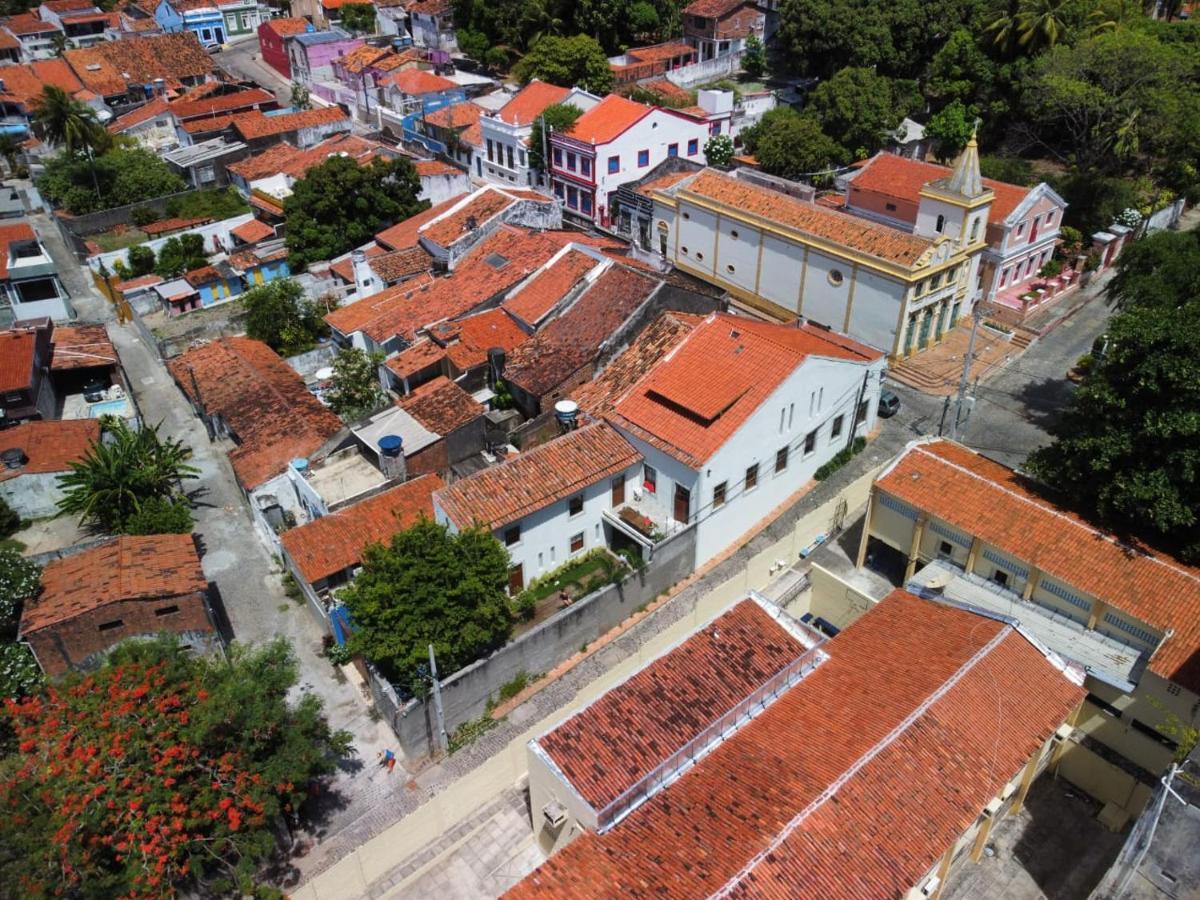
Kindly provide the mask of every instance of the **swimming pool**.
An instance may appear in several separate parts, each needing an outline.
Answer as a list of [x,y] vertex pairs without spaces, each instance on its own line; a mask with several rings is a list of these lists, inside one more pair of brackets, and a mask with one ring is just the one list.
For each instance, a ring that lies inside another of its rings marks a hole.
[[89,418],[98,418],[105,415],[110,415],[128,419],[133,414],[127,397],[118,399],[101,401],[89,405],[88,410]]

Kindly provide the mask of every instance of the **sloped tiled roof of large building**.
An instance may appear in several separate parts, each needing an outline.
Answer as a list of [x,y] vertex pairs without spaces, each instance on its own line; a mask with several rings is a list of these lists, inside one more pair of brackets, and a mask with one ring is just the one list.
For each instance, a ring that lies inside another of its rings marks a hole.
[[460,372],[486,363],[488,349],[499,348],[508,353],[528,339],[528,335],[502,309],[492,309],[454,321],[443,322],[430,329],[431,336],[437,341],[446,345],[445,354]]
[[680,194],[690,194],[707,201],[716,203],[733,211],[751,214],[822,240],[837,244],[900,266],[912,267],[932,245],[932,241],[880,224],[801,200],[707,168],[691,179],[679,182],[672,190]]
[[376,241],[386,249],[397,250],[418,245],[419,230],[424,224],[441,215],[470,195],[464,193],[454,196],[376,234]]
[[642,457],[621,435],[603,422],[581,428],[458,481],[435,494],[435,500],[456,525],[466,528],[476,522],[494,530],[574,494],[635,464]]
[[439,376],[413,390],[410,394],[400,399],[397,404],[429,431],[439,435],[447,435],[483,415],[485,408],[460,386],[444,376]]
[[495,117],[508,124],[518,126],[529,126],[541,115],[548,106],[561,102],[571,91],[567,88],[534,79],[521,89],[517,94],[495,113]]
[[339,123],[345,123],[349,128],[349,116],[338,107],[322,107],[269,116],[259,111],[254,111],[235,115],[232,120],[233,127],[243,139],[255,139],[299,131],[303,129]]
[[227,170],[249,182],[268,177],[282,171],[287,164],[304,155],[304,151],[285,141],[280,141],[259,153],[237,162],[228,165]]
[[208,584],[191,534],[170,534],[147,536],[122,536],[104,544],[46,564],[41,574],[42,594],[27,603],[21,618],[20,633],[24,635],[120,601],[161,599],[205,590]]
[[881,354],[810,325],[788,325],[758,322],[726,314],[713,314],[697,325],[687,337],[616,402],[609,418],[694,469],[704,464],[810,355],[864,362]]
[[744,599],[678,645],[536,740],[573,788],[595,810],[601,810],[642,779],[808,651],[807,647],[752,599]]
[[51,85],[60,88],[72,95],[82,89],[82,84],[64,60],[60,59],[35,60],[27,64],[5,65],[2,72],[4,89],[0,94],[0,100],[18,103],[30,111],[37,105],[46,86]]
[[238,446],[228,454],[237,478],[248,491],[284,470],[293,458],[308,457],[342,429],[342,422],[307,390],[299,375],[264,343],[244,337],[224,337],[173,359],[167,365],[183,392],[209,414],[218,414],[238,438]]
[[749,722],[719,743],[690,769],[603,834],[586,832],[552,857],[506,895],[510,898],[624,896],[750,896],[868,898],[904,896],[977,819],[983,809],[1040,749],[1085,696],[1081,672],[1065,673],[1009,624],[895,591],[821,648],[828,658]]
[[4,27],[14,35],[23,35],[56,32],[61,32],[61,28],[50,22],[44,21],[30,13],[15,15],[10,17],[4,21]]
[[1172,631],[1150,659],[1149,670],[1200,693],[1200,568],[1186,566],[1162,552],[1130,547],[1092,523],[1042,497],[1022,475],[956,443],[941,439],[913,444],[876,482],[878,488],[947,522],[1050,575],[1164,631]]
[[274,95],[262,89],[248,89],[220,95],[212,95],[197,99],[178,100],[170,104],[169,111],[181,121],[197,117],[210,116],[254,108],[274,101]]
[[446,358],[445,350],[437,343],[432,340],[421,340],[386,360],[385,365],[391,372],[402,378],[407,378],[432,367],[437,366]]
[[643,273],[614,264],[596,279],[559,317],[551,321],[545,328],[515,350],[506,365],[504,378],[537,398],[559,385],[582,367],[594,361],[601,346],[660,286],[661,282]]
[[[923,161],[905,158],[891,153],[882,152],[862,163],[850,183],[852,193],[855,189],[869,191],[915,203],[919,201],[921,191],[928,183],[952,175],[951,168]],[[989,211],[989,222],[995,224],[1003,221],[1025,198],[1031,188],[984,178],[981,183],[996,194]]]
[[145,123],[159,116],[165,116],[170,110],[170,101],[162,96],[157,96],[146,103],[115,119],[107,125],[107,129],[110,133],[119,134],[129,129]]
[[427,474],[283,533],[280,538],[284,548],[309,583],[316,582],[359,564],[366,546],[376,543],[387,543],[393,535],[416,523],[422,517],[433,519],[432,493],[445,485],[438,475]]
[[602,263],[592,256],[579,250],[571,249],[540,271],[501,304],[507,312],[534,328],[573,290],[580,285],[587,273]]
[[467,199],[419,226],[419,237],[425,238],[442,247],[447,247],[476,230],[520,201],[533,199],[544,204],[552,204],[554,200],[540,195],[529,196],[529,191],[521,193],[506,191],[490,185],[474,191]]
[[370,269],[386,284],[391,284],[432,269],[433,257],[422,247],[418,246],[369,256]]
[[77,325],[73,326],[56,326],[52,334],[52,346],[51,369],[55,371],[66,371],[81,368],[114,366],[119,361],[116,352],[104,325]]
[[265,27],[272,31],[280,38],[307,32],[311,26],[307,20],[301,17],[283,17],[266,20],[260,27]]
[[479,105],[469,101],[465,101],[444,107],[425,116],[424,121],[428,124],[440,128],[458,130],[477,124],[484,111]]
[[593,107],[582,114],[574,123],[565,136],[594,145],[608,143],[651,112],[653,108],[633,101],[615,94],[609,94]]
[[671,311],[663,313],[636,337],[632,343],[593,380],[577,388],[571,395],[581,409],[594,417],[600,418],[611,412],[616,402],[682,341],[705,319],[701,316]]
[[392,149],[379,142],[348,133],[338,133],[303,151],[283,163],[279,170],[296,179],[302,179],[311,168],[321,164],[333,156],[345,156],[353,159],[365,166],[378,157],[390,157],[396,154]]
[[415,68],[410,68],[388,76],[384,81],[385,84],[391,85],[404,94],[412,96],[443,92],[456,89],[456,83],[426,70]]
[[65,51],[64,57],[86,87],[103,96],[125,93],[127,85],[141,86],[162,78],[169,84],[209,75],[215,70],[212,59],[203,49],[195,33],[184,31],[175,33],[130,37],[117,41],[104,41],[90,48]]
[[0,435],[0,449],[22,449],[27,461],[18,469],[0,468],[0,482],[29,474],[47,474],[68,472],[70,463],[82,459],[92,445],[100,440],[100,421],[93,419],[76,420],[42,420],[27,422],[5,430]]

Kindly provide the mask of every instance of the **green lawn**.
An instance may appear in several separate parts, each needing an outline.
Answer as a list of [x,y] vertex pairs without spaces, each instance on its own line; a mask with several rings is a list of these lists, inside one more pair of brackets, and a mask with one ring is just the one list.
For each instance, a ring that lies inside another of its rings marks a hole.
[[95,243],[103,253],[135,246],[148,240],[147,234],[140,229],[129,226],[119,231],[114,229],[107,232],[87,236],[86,239]]

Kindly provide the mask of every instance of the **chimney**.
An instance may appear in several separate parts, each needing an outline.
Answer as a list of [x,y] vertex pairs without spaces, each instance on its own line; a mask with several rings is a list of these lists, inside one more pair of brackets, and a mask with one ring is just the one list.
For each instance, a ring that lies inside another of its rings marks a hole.
[[380,279],[376,278],[367,260],[366,254],[361,250],[353,250],[351,256],[356,295],[360,298],[364,298],[379,292],[381,288]]
[[386,478],[401,481],[406,480],[406,463],[403,451],[403,439],[398,435],[391,434],[381,437],[378,443],[381,469]]

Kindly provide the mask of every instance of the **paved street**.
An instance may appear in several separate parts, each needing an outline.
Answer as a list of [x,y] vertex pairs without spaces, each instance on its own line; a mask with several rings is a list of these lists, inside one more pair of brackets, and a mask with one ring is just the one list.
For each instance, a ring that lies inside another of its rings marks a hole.
[[214,63],[235,77],[256,83],[263,88],[274,93],[282,106],[290,106],[291,92],[291,82],[272,67],[262,61],[258,39],[254,38],[241,41],[218,53],[212,54]]
[[[978,385],[975,407],[959,437],[963,443],[1006,465],[1015,467],[1021,465],[1031,450],[1049,442],[1047,429],[1073,388],[1065,374],[1083,353],[1090,351],[1094,339],[1103,332],[1111,311],[1096,284],[1086,289],[1090,295],[1085,304],[1021,355]],[[893,428],[900,426],[914,436],[937,433],[943,409],[944,398],[927,395],[905,386],[893,383],[889,386],[902,399],[902,409],[889,424]],[[946,428],[954,413],[952,397]]]

